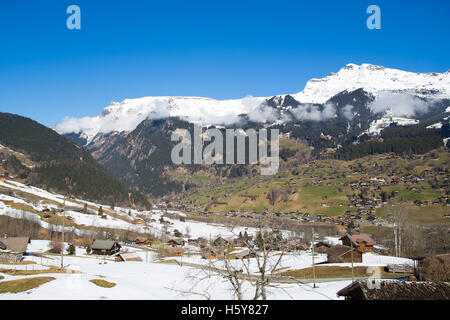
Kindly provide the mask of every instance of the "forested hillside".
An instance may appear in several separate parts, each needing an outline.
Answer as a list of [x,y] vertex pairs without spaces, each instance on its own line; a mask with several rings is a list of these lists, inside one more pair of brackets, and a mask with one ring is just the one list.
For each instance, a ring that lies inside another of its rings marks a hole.
[[33,165],[29,168],[25,166],[10,152],[6,152],[5,148],[0,149],[3,171],[5,173],[15,175],[28,183],[51,190],[68,194],[88,200],[100,201],[112,205],[124,204],[142,206],[150,206],[143,194],[129,190],[118,180],[112,177],[95,161],[87,150],[77,145],[50,129],[30,119],[7,113],[0,113],[0,143],[8,149],[24,155]]

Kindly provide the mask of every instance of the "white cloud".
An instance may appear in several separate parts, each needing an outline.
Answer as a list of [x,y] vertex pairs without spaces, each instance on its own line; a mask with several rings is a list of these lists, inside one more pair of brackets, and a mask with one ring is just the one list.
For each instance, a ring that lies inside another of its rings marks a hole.
[[291,110],[292,114],[299,120],[323,121],[336,117],[336,109],[335,105],[331,103],[327,103],[321,111],[319,106],[311,104],[303,104]]
[[352,105],[345,105],[341,110],[342,116],[346,118],[348,120],[352,120],[354,116],[354,111],[353,113],[354,106]]
[[389,111],[391,112],[393,116],[402,117],[412,117],[417,114],[424,113],[428,111],[428,103],[418,98],[410,93],[400,93],[384,92],[377,97],[369,106],[374,113]]

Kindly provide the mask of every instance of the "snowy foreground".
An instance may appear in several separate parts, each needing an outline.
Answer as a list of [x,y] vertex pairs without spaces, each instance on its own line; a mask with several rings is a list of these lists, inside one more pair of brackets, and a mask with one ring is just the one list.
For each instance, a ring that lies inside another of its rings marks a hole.
[[[98,258],[94,256],[86,256],[83,249],[77,248],[76,256],[64,256],[64,266],[70,271],[66,273],[45,273],[28,276],[18,276],[3,274],[5,278],[0,282],[38,276],[49,276],[57,279],[25,292],[13,294],[9,293],[0,295],[0,300],[13,299],[150,299],[161,299],[165,300],[180,299],[234,299],[233,295],[229,284],[221,278],[213,275],[200,282],[194,276],[204,276],[208,274],[208,270],[186,265],[186,261],[207,265],[208,262],[195,256],[190,257],[183,257],[182,263],[160,262],[153,251],[147,252],[141,249],[125,247],[129,252],[133,251],[142,258],[143,262],[116,262],[109,260],[104,263],[103,258]],[[350,280],[318,283],[318,288],[312,288],[312,284],[280,284],[278,288],[270,288],[268,299],[331,300],[339,299],[335,293],[352,282]],[[33,261],[37,264],[19,265],[0,265],[0,268],[5,268],[21,270],[45,270],[50,266],[59,266],[60,258],[56,256],[46,255],[42,258],[35,256],[26,256],[24,261]],[[291,268],[311,267],[311,257],[309,253],[293,256],[287,256],[283,263],[291,265]],[[398,258],[369,255],[360,265],[381,265],[387,262],[399,262]],[[28,252],[43,253],[48,249],[48,240],[32,240]],[[88,280],[101,279],[117,284],[111,288],[105,288],[97,286]],[[245,299],[251,299],[253,291],[251,286],[248,282],[244,284],[244,295]],[[396,261],[382,261],[383,258],[390,258]],[[322,259],[319,255],[315,261]]]
[[[140,248],[123,246],[122,249],[140,257],[142,261],[113,262],[109,257],[105,262],[102,258],[85,255],[85,249],[77,248],[75,256],[64,256],[64,263],[67,273],[40,273],[35,275],[19,276],[1,273],[4,278],[0,282],[25,278],[48,276],[57,279],[22,293],[10,294],[0,294],[0,300],[11,299],[165,299],[235,299],[229,283],[209,272],[210,263],[217,268],[224,268],[224,261],[202,259],[198,247],[185,244],[183,257],[157,258],[156,252]],[[157,209],[142,211],[117,207],[113,209],[103,206],[106,216],[102,219],[95,212],[103,205],[78,199],[66,199],[60,195],[14,181],[0,181],[0,186],[10,192],[0,194],[0,215],[33,220],[45,229],[61,230],[61,225],[52,225],[36,213],[46,209],[56,209],[65,203],[67,206],[66,217],[71,217],[74,226],[64,228],[80,236],[86,226],[136,231],[146,234],[158,236],[168,234],[172,235],[176,229],[182,233],[184,240],[201,237],[208,239],[214,239],[219,236],[226,238],[235,238],[240,232],[254,235],[256,230],[252,228],[237,227],[232,230],[220,224],[193,221],[182,212],[169,210],[163,211]],[[336,292],[348,285],[350,280],[334,281],[320,282],[317,288],[313,288],[311,283],[283,283],[268,289],[268,299],[338,299]],[[27,252],[37,254],[25,256],[24,260],[35,262],[31,264],[5,265],[0,264],[0,268],[33,271],[50,270],[51,266],[60,267],[60,257],[47,254],[49,240],[32,240]],[[281,271],[310,268],[313,260],[311,252],[302,251],[295,253],[288,253],[283,256],[276,270]],[[385,266],[389,264],[412,264],[411,260],[367,253],[363,255],[363,262],[353,264],[357,266]],[[253,299],[254,289],[249,281],[243,283],[244,299]],[[116,284],[111,288],[101,288],[88,280],[101,279]],[[251,276],[256,276],[258,271],[256,260],[250,258],[247,262]],[[241,260],[231,260],[230,264],[237,270],[244,269]],[[316,264],[326,261],[326,255],[316,253],[314,260]],[[146,220],[143,225],[134,224],[132,220],[145,216]],[[84,214],[80,212],[86,203],[94,214]],[[277,261],[280,252],[272,252],[270,262]],[[339,244],[338,238],[328,237],[327,241],[332,244]],[[350,267],[350,264],[341,263],[337,265]],[[288,232],[282,231],[284,236],[289,237]],[[20,210],[16,209],[17,205],[22,205]],[[246,249],[236,247],[237,251]]]

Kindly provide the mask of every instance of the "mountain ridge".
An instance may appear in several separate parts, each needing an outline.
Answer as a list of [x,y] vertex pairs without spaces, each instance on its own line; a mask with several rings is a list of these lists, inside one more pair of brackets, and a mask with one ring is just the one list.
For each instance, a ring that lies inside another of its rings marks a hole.
[[171,117],[179,117],[187,121],[200,123],[204,125],[229,125],[241,121],[239,115],[244,114],[248,115],[249,119],[256,122],[270,122],[275,120],[276,116],[272,110],[265,108],[266,104],[274,103],[279,106],[291,107],[306,104],[324,104],[334,96],[344,91],[352,92],[361,88],[375,99],[385,92],[390,92],[423,98],[434,99],[450,98],[450,72],[440,73],[416,73],[367,64],[358,65],[350,63],[343,67],[336,73],[331,73],[322,79],[312,79],[308,81],[304,89],[298,93],[277,95],[270,97],[256,97],[248,96],[241,99],[230,99],[220,100],[204,97],[166,96],[144,97],[132,99],[126,99],[121,102],[112,102],[97,117],[85,117],[81,119],[70,118],[56,125],[54,129],[61,134],[67,134],[74,133],[83,138],[88,144],[99,133],[121,132],[134,130],[138,124],[147,118],[155,119]]

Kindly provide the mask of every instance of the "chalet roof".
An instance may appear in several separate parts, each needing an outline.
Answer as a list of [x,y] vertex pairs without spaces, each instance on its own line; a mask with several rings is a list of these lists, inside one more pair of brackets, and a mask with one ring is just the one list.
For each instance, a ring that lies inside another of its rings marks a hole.
[[21,252],[26,252],[28,244],[29,242],[30,244],[30,238],[28,237],[7,237],[9,238],[5,238],[1,239],[1,242],[6,246],[6,250],[9,250]]
[[374,245],[377,243],[367,234],[357,234],[355,235],[347,235],[340,238],[340,240],[342,240],[347,237],[353,242],[353,244],[357,245],[357,246],[361,244],[362,242],[366,242],[367,245]]
[[142,259],[134,253],[130,253],[132,252],[128,253],[121,253],[119,254],[125,262],[126,261],[142,261]]
[[181,239],[177,239],[173,238],[175,239],[171,239],[166,242],[170,243],[174,243],[178,245],[181,245],[185,242]]
[[112,249],[116,241],[112,240],[95,240],[91,247],[92,249],[103,250],[108,250]]
[[0,250],[6,250],[6,245],[4,243],[0,242]]
[[[326,250],[326,252],[329,256],[340,257],[349,252],[353,250],[352,249],[351,247],[342,245],[336,245],[332,247],[331,247]],[[354,248],[353,248],[354,251],[356,249]]]
[[352,293],[356,293],[355,291],[359,291],[358,293],[362,293],[362,297],[367,300],[450,300],[450,283],[442,282],[410,282],[390,280],[358,280],[337,292],[337,296],[352,296]]

